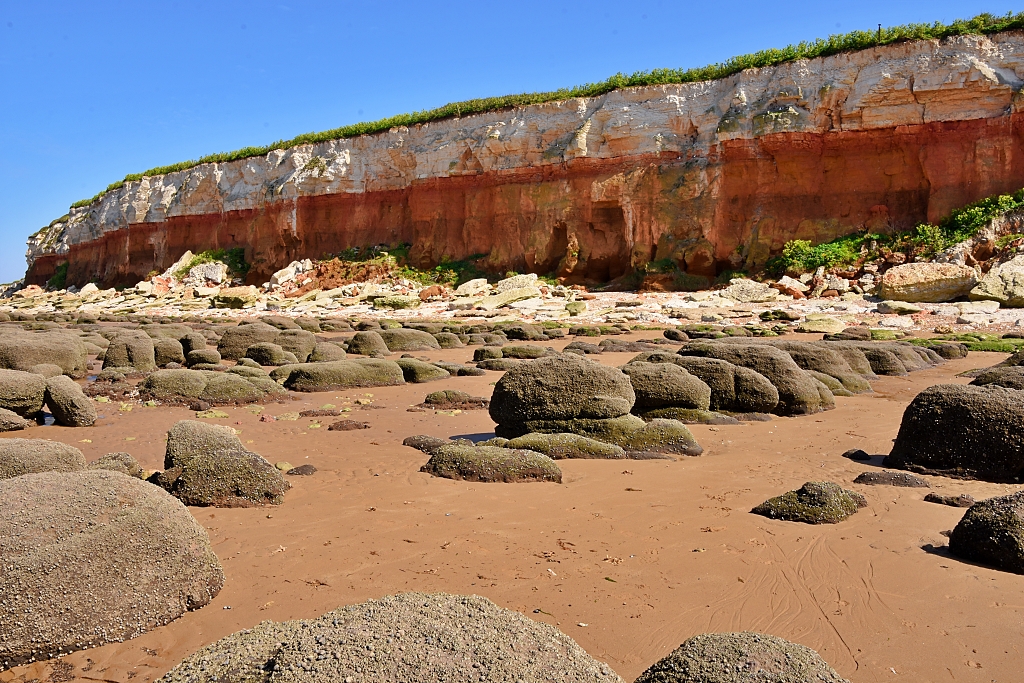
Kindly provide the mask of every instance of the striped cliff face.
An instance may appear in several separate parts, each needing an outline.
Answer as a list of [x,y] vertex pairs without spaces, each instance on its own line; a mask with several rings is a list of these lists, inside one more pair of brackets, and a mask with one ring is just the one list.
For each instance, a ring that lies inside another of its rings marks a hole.
[[569,100],[439,121],[355,138],[300,146],[234,162],[202,164],[190,169],[130,182],[36,233],[29,241],[27,282],[44,283],[60,263],[69,262],[67,283],[131,283],[174,262],[187,249],[245,247],[253,280],[261,282],[284,263],[360,245],[412,243],[411,259],[421,267],[486,253],[490,269],[554,273],[570,282],[606,281],[652,260],[669,258],[694,275],[712,275],[726,268],[756,268],[791,239],[822,241],[862,229],[908,228],[982,197],[1024,187],[1020,89],[1024,82],[1024,33],[1009,33],[900,44],[744,72],[720,81],[626,89],[595,98]]

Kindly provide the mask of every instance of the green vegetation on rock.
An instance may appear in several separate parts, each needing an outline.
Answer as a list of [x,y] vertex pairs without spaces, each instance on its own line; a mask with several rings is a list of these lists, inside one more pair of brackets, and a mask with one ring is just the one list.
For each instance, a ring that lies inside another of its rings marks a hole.
[[173,273],[174,277],[181,279],[187,276],[190,270],[197,265],[219,261],[226,264],[230,273],[239,277],[244,277],[248,272],[251,266],[244,258],[244,248],[239,247],[231,249],[217,249],[204,251],[196,255],[186,264]]

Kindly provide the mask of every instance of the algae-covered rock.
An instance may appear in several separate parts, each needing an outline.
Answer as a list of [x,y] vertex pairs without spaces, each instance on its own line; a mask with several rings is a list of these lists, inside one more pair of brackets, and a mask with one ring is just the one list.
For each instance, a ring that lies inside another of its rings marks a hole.
[[448,332],[433,333],[434,338],[442,349],[460,348],[464,346],[463,342],[458,335]]
[[0,336],[0,368],[25,371],[39,364],[54,364],[60,366],[66,375],[77,378],[85,376],[88,366],[89,351],[84,342],[77,336],[66,330],[55,329],[39,333],[23,332],[7,332]]
[[505,358],[497,358],[480,361],[477,365],[477,368],[482,370],[497,371],[503,372],[514,368],[524,363],[523,361]]
[[165,337],[153,337],[154,353],[154,361],[157,366],[162,367],[170,363],[185,364],[185,355],[182,344],[176,339]]
[[153,485],[116,472],[98,470],[65,473],[49,472],[0,481],[0,553],[4,559],[0,578],[0,669],[54,657],[78,650],[130,639],[208,604],[220,592],[224,579],[220,563],[211,546],[208,534],[183,505]]
[[685,424],[731,425],[740,424],[740,420],[730,415],[714,411],[670,406],[666,407],[640,410],[634,408],[634,413],[645,421],[650,421],[656,419],[664,419],[675,420]]
[[422,383],[451,377],[449,372],[438,366],[426,362],[411,358],[401,358],[394,361],[402,370],[403,375],[406,382],[417,383]]
[[673,363],[680,366],[709,386],[711,392],[709,409],[715,411],[724,411],[734,413],[772,413],[778,404],[778,391],[770,381],[758,372],[723,360],[693,356],[682,356],[675,354],[662,352],[640,353],[629,362]]
[[346,606],[310,620],[279,623],[267,621],[227,637],[196,652],[161,679],[161,683],[264,682],[272,670],[274,683],[343,683],[348,679],[365,683],[400,681],[411,683],[443,681],[462,682],[486,680],[534,683],[623,683],[611,669],[587,655],[572,639],[545,623],[532,621],[520,613],[501,608],[483,597],[440,594],[406,593]]
[[676,407],[703,410],[709,410],[712,391],[707,384],[681,367],[674,364],[662,363],[632,362],[620,368],[629,378],[635,393],[636,398],[632,411],[636,413],[655,408]]
[[98,417],[93,401],[85,395],[82,389],[75,381],[68,377],[62,375],[46,379],[45,402],[57,423],[65,426],[76,427],[81,427],[93,425]]
[[977,386],[993,385],[1011,389],[1020,390],[1024,389],[1024,366],[996,366],[986,370],[973,379],[970,384]]
[[141,373],[150,372],[156,370],[155,352],[152,338],[140,330],[119,330],[111,339],[104,356],[103,367],[131,367]]
[[268,342],[261,342],[252,345],[246,349],[245,357],[250,359],[262,366],[279,366],[296,363],[300,362],[295,354],[285,351],[279,344]]
[[375,298],[373,302],[374,308],[380,309],[402,310],[420,307],[421,301],[418,296],[390,295]]
[[321,363],[310,363],[285,366],[271,372],[271,378],[283,383],[286,388],[296,391],[311,392],[360,387],[388,386],[404,383],[404,374],[401,366],[392,361],[377,359],[363,358]]
[[265,388],[260,388],[247,378],[235,373],[224,373],[201,370],[172,369],[156,371],[139,384],[140,395],[145,398],[171,403],[189,403],[195,400],[201,400],[216,404],[235,403],[251,403],[263,399],[267,392]]
[[0,369],[0,407],[13,412],[23,417],[33,417],[41,411],[45,399],[46,379],[40,375],[14,370]]
[[346,359],[346,353],[344,349],[337,344],[330,342],[318,342],[315,346],[308,359],[308,362],[330,362]]
[[550,434],[536,433],[531,433],[504,442],[503,448],[522,449],[544,454],[554,460],[565,459],[621,459],[627,457],[622,447],[575,434],[567,433]]
[[839,485],[832,482],[807,482],[801,488],[770,499],[752,509],[753,513],[780,520],[805,522],[810,524],[837,523],[845,519],[867,504],[862,494],[842,489]]
[[215,308],[221,308],[240,309],[254,304],[259,296],[259,290],[255,287],[250,285],[224,288],[212,297],[212,302]]
[[243,356],[249,347],[260,342],[276,342],[281,330],[262,322],[254,322],[224,329],[216,348],[222,359],[236,360]]
[[17,431],[28,428],[36,424],[34,421],[28,420],[9,410],[0,407],[0,433],[4,432]]
[[551,458],[534,451],[472,445],[452,444],[438,447],[421,470],[435,476],[452,479],[485,482],[506,482],[545,481],[561,483],[561,471]]
[[316,347],[317,343],[315,335],[307,330],[299,329],[284,330],[279,334],[275,343],[279,345],[285,352],[293,354],[297,361],[301,363],[307,362],[311,354]]
[[1024,491],[982,501],[972,504],[950,535],[949,548],[952,554],[965,559],[1019,574],[1024,574]]
[[23,475],[44,472],[69,472],[85,469],[86,462],[80,450],[72,446],[59,442],[40,439],[5,438],[0,440],[0,479],[6,479]]
[[771,635],[749,632],[733,633],[705,633],[687,639],[674,651],[650,667],[637,678],[635,683],[849,683],[830,667],[814,650]]
[[521,344],[504,346],[500,349],[501,357],[508,358],[527,360],[557,355],[556,351],[549,347],[543,347],[532,345]]
[[378,333],[390,352],[397,352],[419,351],[439,349],[440,345],[432,335],[421,330],[400,328],[400,329],[384,330]]
[[245,449],[229,427],[188,420],[177,422],[168,433],[164,465],[165,471],[156,476],[156,482],[187,505],[227,507],[245,507],[267,504],[280,504],[289,486],[279,471],[261,456]]
[[115,452],[106,454],[97,460],[88,464],[88,469],[95,470],[106,470],[119,472],[128,476],[140,479],[144,477],[145,471],[134,457],[128,453],[122,452]]
[[529,420],[524,423],[514,423],[510,425],[497,425],[495,430],[497,437],[514,438],[531,432],[546,433],[570,433],[585,436],[622,447],[626,452],[690,455],[700,455],[703,451],[686,426],[673,420],[657,419],[647,422],[634,415],[628,414],[613,418],[598,419],[590,418],[578,418],[559,420]]
[[186,357],[186,365],[190,368],[200,365],[219,365],[222,359],[220,354],[216,349],[208,348],[191,350]]
[[348,343],[347,348],[348,353],[373,357],[378,356],[388,356],[391,352],[381,336],[377,331],[365,331],[357,332]]
[[[854,394],[845,388],[841,382],[833,376],[816,371],[807,370],[806,372],[817,381],[824,385],[829,391],[831,396],[841,396],[848,397]],[[823,399],[827,399],[828,397],[823,396]]]

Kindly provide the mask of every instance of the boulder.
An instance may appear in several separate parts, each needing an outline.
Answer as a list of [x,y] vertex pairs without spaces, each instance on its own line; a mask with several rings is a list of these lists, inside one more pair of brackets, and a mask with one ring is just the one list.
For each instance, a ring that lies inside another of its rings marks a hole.
[[541,293],[539,289],[533,286],[526,286],[517,288],[509,289],[493,295],[483,297],[476,303],[475,308],[488,311],[497,309],[515,302],[540,297]]
[[507,371],[523,363],[521,361],[516,359],[500,358],[480,361],[476,367],[481,370],[500,371]]
[[805,522],[810,524],[837,523],[845,519],[867,504],[863,496],[858,493],[842,489],[839,485],[832,482],[807,482],[801,488],[770,499],[752,509],[753,513],[780,520]]
[[517,289],[536,285],[538,278],[537,274],[531,273],[516,275],[501,280],[496,283],[494,287],[495,292],[500,294],[509,291]]
[[453,376],[481,376],[487,373],[482,369],[462,364],[443,361],[434,361],[433,364],[447,371]]
[[401,367],[404,378],[406,382],[415,383],[421,383],[448,378],[451,376],[447,370],[427,362],[412,358],[400,358],[394,362]]
[[751,369],[768,379],[778,389],[779,401],[773,412],[782,415],[812,414],[828,408],[828,402],[823,400],[818,386],[794,361],[786,352],[770,346],[752,343],[746,344],[726,342],[699,341],[690,343],[679,350],[679,355],[715,358]]
[[405,383],[403,368],[393,361],[366,358],[317,363],[298,364],[281,367],[271,372],[271,378],[282,383],[287,389],[306,392],[329,391],[339,389],[395,385]]
[[373,299],[373,305],[375,309],[402,310],[420,307],[421,301],[418,296],[392,295],[386,296],[380,296]]
[[227,373],[202,370],[172,369],[156,371],[139,384],[140,393],[144,398],[158,400],[168,403],[189,404],[196,400],[202,400],[213,404],[250,403],[263,399],[270,393],[279,393],[283,390],[268,378],[260,384],[260,378],[242,376],[235,373]]
[[93,425],[98,417],[93,401],[85,395],[81,387],[71,378],[62,375],[46,379],[45,402],[57,423],[68,427],[83,427]]
[[346,352],[354,354],[374,357],[379,356],[388,356],[391,352],[387,345],[379,333],[373,330],[357,332],[348,343]]
[[667,407],[647,409],[637,413],[634,407],[634,412],[645,421],[650,421],[656,419],[662,419],[675,420],[685,424],[733,425],[740,424],[740,420],[730,415],[713,411],[669,406]]
[[598,419],[588,418],[528,420],[524,423],[500,424],[495,427],[496,436],[513,438],[533,432],[542,433],[570,433],[584,436],[622,447],[631,458],[636,454],[669,454],[695,456],[704,452],[685,425],[672,419],[652,419],[649,423],[634,415],[629,414],[613,418]]
[[923,488],[930,488],[930,484],[925,480],[917,476],[907,472],[879,471],[870,471],[863,473],[854,479],[854,484],[877,485],[883,485],[900,487]]
[[[501,357],[514,359],[529,360],[558,355],[556,351],[550,347],[545,347],[523,344],[517,345],[508,345],[501,348],[500,351]],[[483,351],[486,349],[479,349],[476,351]]]
[[259,290],[255,287],[251,286],[225,287],[212,297],[212,302],[215,308],[223,308],[240,309],[254,304],[259,296]]
[[1014,308],[1019,307],[1024,307],[1024,255],[1019,255],[1006,262],[993,267],[969,293],[969,298],[974,301],[993,301],[1004,307]]
[[253,360],[261,366],[279,366],[298,363],[299,361],[295,354],[285,351],[279,344],[268,342],[262,342],[252,345],[246,349],[245,357]]
[[828,317],[809,319],[799,324],[795,329],[796,332],[805,333],[812,333],[835,334],[841,333],[846,327],[846,323],[837,319]]
[[923,309],[911,303],[903,301],[894,301],[890,300],[880,302],[877,307],[878,312],[884,314],[910,315],[912,314],[921,313]]
[[157,369],[153,339],[144,332],[137,330],[119,330],[111,339],[104,355],[103,368],[115,367],[120,368],[130,367],[141,373],[151,372]]
[[711,393],[709,410],[743,414],[754,413],[772,413],[778,404],[778,391],[769,380],[755,371],[718,359],[689,356],[660,352],[640,354],[629,362],[642,361],[661,363],[672,363],[683,368],[709,386]]
[[402,328],[381,331],[379,335],[390,352],[402,352],[432,350],[441,348],[438,342],[430,333],[419,330]]
[[476,278],[468,281],[458,286],[454,291],[455,295],[461,297],[468,297],[486,294],[490,291],[490,286],[485,278]]
[[622,447],[575,434],[565,433],[553,434],[531,433],[507,441],[502,447],[514,449],[522,449],[543,454],[554,460],[565,459],[621,459],[626,457],[625,451]]
[[884,460],[884,466],[924,473],[1000,482],[1019,482],[1024,476],[1024,393],[994,385],[972,386],[946,384],[929,387],[917,395],[905,410],[900,428],[890,453]]
[[229,427],[190,420],[177,422],[168,433],[164,465],[165,471],[155,476],[155,481],[186,505],[226,507],[249,507],[268,504],[280,504],[289,486],[279,471],[261,456],[245,449]]
[[403,681],[477,681],[481,680],[562,683],[623,683],[608,666],[594,660],[570,638],[551,626],[499,607],[484,597],[440,594],[406,593],[339,608],[316,619],[278,623],[266,621],[204,647],[169,672],[161,683],[194,683],[202,681],[265,681],[273,670],[272,680],[283,683]]
[[973,379],[969,385],[979,386],[993,385],[1016,390],[1024,390],[1024,366],[995,366],[986,370]]
[[949,263],[908,263],[895,266],[886,271],[882,277],[878,294],[881,298],[899,301],[933,303],[950,301],[959,297],[967,296],[978,283],[978,276],[976,270],[968,266]]
[[678,365],[665,363],[632,362],[620,368],[629,378],[636,397],[632,412],[639,415],[650,409],[669,407],[677,407],[701,410],[709,410],[711,398],[711,389],[707,384]]
[[35,422],[28,420],[9,410],[0,408],[0,433],[4,432],[17,431],[25,429],[35,425]]
[[194,350],[205,349],[207,346],[207,339],[201,334],[197,332],[188,332],[179,339],[183,354],[187,354]]
[[46,379],[40,375],[14,370],[0,369],[0,408],[8,410],[24,417],[33,417],[41,411],[45,399]]
[[533,451],[486,446],[451,444],[442,446],[432,452],[430,459],[420,470],[435,476],[452,479],[483,482],[508,482],[545,481],[561,483],[562,475],[556,463],[547,456]]
[[[130,639],[208,604],[218,593],[225,582],[221,565],[212,549],[207,532],[180,503],[155,486],[117,472],[100,470],[36,474],[0,481],[0,551],[5,569],[0,574],[0,613],[0,669],[46,659],[77,650]],[[13,596],[32,596],[31,608]]]
[[287,316],[267,315],[259,318],[259,321],[281,330],[295,330],[302,329],[295,320]]
[[947,495],[943,495],[935,493],[928,493],[924,498],[925,501],[949,506],[953,507],[968,508],[974,505],[977,501],[969,494]]
[[687,639],[674,651],[650,667],[637,678],[635,683],[848,683],[813,650],[771,635],[749,632],[733,633],[704,633]]
[[[500,425],[520,425],[531,420],[607,419],[627,414],[636,399],[628,377],[618,369],[598,364],[575,355],[560,355],[521,363],[509,369],[495,385],[489,409],[491,417]],[[524,434],[534,430],[525,429],[514,435]]]
[[1013,494],[985,500],[972,504],[950,534],[949,549],[954,556],[1018,574],[1024,574],[1024,490]]
[[730,281],[730,286],[716,293],[720,295],[741,303],[764,303],[778,300],[779,292],[766,284],[747,279],[735,278]]
[[218,351],[212,348],[204,348],[190,351],[186,357],[186,363],[188,367],[193,367],[199,365],[219,365],[222,359]]
[[224,329],[216,348],[223,359],[236,360],[244,355],[246,351],[251,345],[262,342],[271,342],[276,343],[280,330],[263,322],[254,322]]
[[310,355],[316,347],[317,343],[315,335],[308,331],[301,329],[291,329],[281,331],[275,343],[277,344],[287,352],[293,353],[298,362],[304,363],[308,361]]
[[89,464],[87,469],[94,470],[106,470],[119,472],[128,476],[140,479],[144,478],[145,471],[134,457],[127,453],[123,452],[116,452],[106,454],[99,459]]
[[67,330],[57,329],[38,333],[13,331],[0,335],[0,368],[26,371],[39,364],[54,364],[60,366],[65,374],[75,378],[84,377],[88,369],[88,360],[89,352],[84,342],[76,335]]
[[153,339],[154,353],[154,361],[157,366],[162,367],[169,363],[185,364],[185,355],[182,343],[175,339],[164,337],[157,337]]
[[458,335],[448,332],[441,332],[433,334],[441,349],[462,348],[464,345]]
[[48,378],[64,375],[61,367],[54,364],[42,363],[31,367],[27,371],[39,375]]
[[0,480],[41,472],[71,472],[85,469],[86,463],[83,455],[79,449],[60,442],[38,439],[6,438],[0,440]]
[[318,342],[310,354],[307,362],[313,363],[318,362],[329,362],[346,359],[346,353],[344,349],[336,343],[330,342]]

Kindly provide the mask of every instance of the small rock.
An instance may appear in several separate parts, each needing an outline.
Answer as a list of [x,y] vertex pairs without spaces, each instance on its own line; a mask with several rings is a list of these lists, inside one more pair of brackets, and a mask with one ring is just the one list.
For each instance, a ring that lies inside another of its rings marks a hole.
[[903,487],[930,488],[930,484],[925,480],[915,475],[905,472],[881,471],[883,472],[872,471],[874,472],[865,472],[855,478],[853,483],[857,484],[876,485],[885,485]]
[[286,475],[297,476],[310,476],[318,471],[316,467],[310,464],[305,464],[290,469],[286,471]]
[[969,494],[949,495],[943,495],[935,493],[929,493],[924,498],[925,501],[956,507],[964,508],[968,508],[975,504],[975,498]]
[[860,449],[850,449],[842,454],[842,457],[858,461],[866,461],[871,459],[871,455]]

